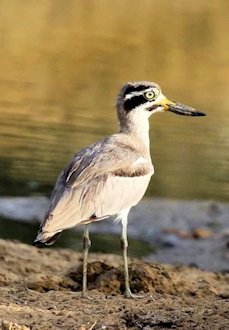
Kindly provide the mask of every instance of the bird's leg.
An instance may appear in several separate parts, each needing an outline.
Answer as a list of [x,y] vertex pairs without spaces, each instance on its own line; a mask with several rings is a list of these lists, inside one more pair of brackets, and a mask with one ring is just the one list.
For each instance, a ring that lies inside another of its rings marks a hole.
[[127,298],[140,298],[144,297],[140,295],[136,295],[131,292],[129,284],[129,274],[128,267],[127,250],[128,246],[127,231],[128,218],[127,218],[129,210],[122,216],[122,227],[121,242],[121,246],[123,253],[124,272],[125,290],[124,296]]
[[121,242],[121,246],[123,254],[124,272],[125,289],[125,293],[124,294],[126,298],[132,298],[134,297],[132,293],[131,292],[129,284],[129,274],[128,267],[127,250],[128,246],[127,233],[128,215],[129,209],[128,211],[123,213],[122,216],[122,227]]
[[91,242],[89,236],[89,224],[86,224],[83,236],[83,273],[82,290],[82,297],[84,298],[88,298],[87,293],[87,265],[88,255],[89,249],[91,245]]
[[122,219],[122,227],[121,242],[121,246],[123,254],[124,272],[125,291],[124,295],[128,298],[131,297],[132,294],[130,290],[129,283],[129,273],[128,269],[127,250],[128,246],[127,233],[127,216],[126,219]]

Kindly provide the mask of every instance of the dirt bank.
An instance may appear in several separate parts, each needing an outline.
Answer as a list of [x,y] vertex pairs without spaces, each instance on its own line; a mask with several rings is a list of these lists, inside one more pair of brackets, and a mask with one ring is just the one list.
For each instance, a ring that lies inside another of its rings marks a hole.
[[81,255],[70,250],[56,249],[37,249],[31,246],[16,242],[0,240],[0,258],[1,262],[0,275],[0,325],[2,322],[2,329],[79,329],[83,330],[96,329],[200,329],[212,330],[217,329],[229,329],[228,300],[228,275],[218,273],[204,272],[195,268],[181,267],[148,263],[137,260],[130,260],[130,267],[132,290],[136,293],[144,294],[144,297],[136,300],[128,300],[122,297],[123,285],[121,269],[121,261],[120,256],[96,254],[90,255],[89,274],[89,285],[91,300],[80,299],[81,279]]

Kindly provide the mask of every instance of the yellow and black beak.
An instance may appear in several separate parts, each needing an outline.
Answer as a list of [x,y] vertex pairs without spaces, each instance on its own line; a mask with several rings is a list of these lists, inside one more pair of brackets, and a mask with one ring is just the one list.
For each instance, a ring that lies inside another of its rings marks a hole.
[[206,114],[186,105],[178,103],[171,101],[166,98],[165,98],[162,103],[163,106],[165,111],[168,111],[173,112],[180,115],[193,116],[205,116]]

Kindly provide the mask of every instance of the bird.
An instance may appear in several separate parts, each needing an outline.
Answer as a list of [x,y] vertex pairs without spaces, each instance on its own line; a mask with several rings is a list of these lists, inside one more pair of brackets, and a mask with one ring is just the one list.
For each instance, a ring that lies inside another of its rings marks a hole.
[[116,221],[121,223],[121,245],[123,257],[125,291],[123,295],[127,298],[136,298],[130,288],[127,254],[128,243],[127,234],[128,215],[131,208],[137,204],[144,195],[154,171],[150,153],[149,126],[149,117],[155,113],[169,111],[179,115],[194,116],[204,116],[206,114],[183,104],[171,101],[164,96],[159,85],[153,82],[143,81],[125,82],[118,95],[116,105],[118,124],[118,132],[84,148],[75,154],[61,173],[58,178],[51,196],[49,207],[39,228],[38,233],[34,241],[34,246],[50,245],[54,243],[63,230],[84,224],[83,243],[82,297],[89,298],[87,291],[87,270],[88,254],[91,243],[89,235],[89,224],[115,216]]

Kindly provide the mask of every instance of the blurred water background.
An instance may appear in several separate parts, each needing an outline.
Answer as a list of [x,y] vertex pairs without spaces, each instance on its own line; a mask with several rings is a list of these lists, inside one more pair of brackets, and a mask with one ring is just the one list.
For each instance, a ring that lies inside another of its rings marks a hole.
[[228,200],[229,186],[228,164],[229,160],[229,102],[228,95],[229,19],[229,2],[225,0],[200,0],[196,1],[168,0],[120,0],[114,1],[108,0],[28,1],[15,0],[0,2],[0,41],[1,45],[0,70],[0,195],[30,195],[49,194],[59,172],[73,154],[79,149],[116,131],[115,98],[120,87],[125,81],[140,80],[156,81],[162,86],[164,93],[168,98],[187,104],[207,113],[207,117],[199,118],[182,117],[171,113],[157,114],[151,118],[151,149],[156,172],[147,191],[149,196],[161,196],[171,198]]

